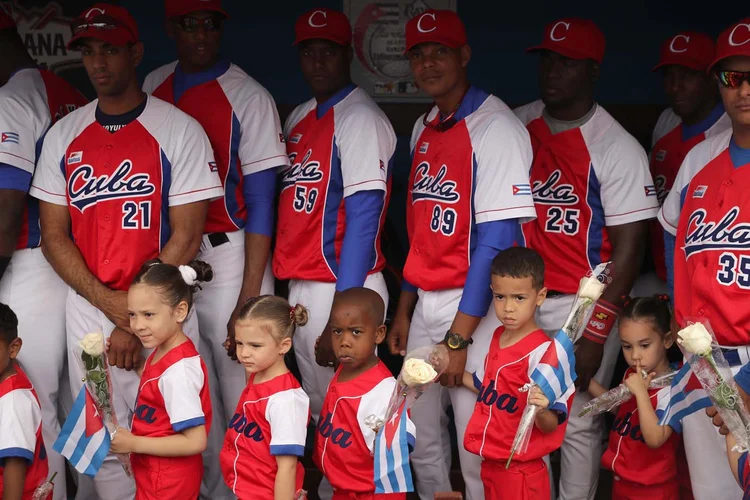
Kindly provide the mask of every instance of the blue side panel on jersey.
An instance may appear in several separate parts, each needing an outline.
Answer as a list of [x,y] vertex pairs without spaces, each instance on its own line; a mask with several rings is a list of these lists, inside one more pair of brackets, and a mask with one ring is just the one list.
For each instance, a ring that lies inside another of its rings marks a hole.
[[39,214],[39,200],[31,196],[27,196],[27,201],[28,217],[27,221],[28,227],[28,237],[26,245],[26,248],[35,248],[41,245],[41,234]]
[[471,203],[470,226],[469,245],[470,243],[469,254],[469,266],[471,263],[471,255],[473,255],[477,245],[477,234],[475,218],[476,213],[475,204],[475,195],[477,180],[477,172],[478,166],[475,153],[472,151],[472,180]]
[[341,162],[335,137],[334,135],[330,164],[330,175],[328,191],[324,208],[322,240],[322,251],[328,265],[334,275],[338,276],[338,264],[336,256],[335,242],[339,212],[343,197],[343,178],[341,168]]
[[592,269],[596,266],[601,263],[601,251],[603,243],[603,232],[605,228],[604,212],[601,200],[601,185],[597,178],[592,164],[590,164],[589,181],[587,199],[587,203],[591,210],[592,218],[589,228],[588,241],[588,256],[589,264]]
[[722,102],[719,102],[713,109],[708,116],[698,123],[693,125],[688,125],[682,124],[682,141],[687,141],[698,135],[705,132],[713,126],[724,114],[725,110]]
[[355,84],[350,84],[345,87],[339,91],[323,103],[320,103],[316,108],[316,115],[317,119],[322,118],[328,111],[345,98],[352,92],[357,88]]
[[245,220],[238,218],[237,214],[239,207],[239,203],[237,199],[237,188],[241,180],[241,175],[239,167],[239,148],[241,137],[240,123],[234,111],[232,114],[231,150],[225,187],[225,201],[227,210],[235,225],[240,229],[244,228],[245,224]]
[[[60,167],[62,174],[63,178],[66,179],[68,178],[66,170],[66,154],[64,154],[60,161]],[[66,187],[66,195],[67,193],[67,185]]]
[[172,166],[163,150],[161,152],[162,178],[162,196],[161,219],[160,251],[163,249],[169,240],[171,235],[171,231],[169,215],[169,194],[171,187],[171,180]]
[[689,188],[689,184],[684,187],[680,193],[680,213],[684,206],[688,188]]

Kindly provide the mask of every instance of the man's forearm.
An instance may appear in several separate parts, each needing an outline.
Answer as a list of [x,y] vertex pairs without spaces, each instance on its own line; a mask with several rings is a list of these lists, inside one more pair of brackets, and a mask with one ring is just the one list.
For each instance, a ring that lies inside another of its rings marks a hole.
[[25,203],[27,195],[20,191],[5,189],[0,190],[0,219],[0,277],[1,279],[13,254],[18,241],[22,220]]
[[178,231],[174,230],[158,258],[163,262],[177,266],[186,264],[194,259],[200,249],[202,234],[197,235],[192,231]]
[[602,295],[602,299],[614,305],[621,306],[631,290],[640,273],[645,253],[645,242],[647,235],[647,222],[638,226],[636,231],[628,234],[627,238],[623,238],[613,246],[612,259],[614,267],[614,276],[612,282],[607,287]]
[[271,238],[264,235],[252,233],[245,233],[245,257],[244,272],[242,286],[238,300],[238,304],[244,304],[250,298],[260,295],[263,280],[270,252],[271,242]]

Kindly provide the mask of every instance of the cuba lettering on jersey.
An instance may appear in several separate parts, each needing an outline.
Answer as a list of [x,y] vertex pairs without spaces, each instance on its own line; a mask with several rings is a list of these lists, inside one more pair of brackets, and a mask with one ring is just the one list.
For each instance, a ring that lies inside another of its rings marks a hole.
[[[726,113],[704,132],[696,135],[687,140],[683,140],[683,124],[670,108],[664,111],[660,117],[654,132],[654,141],[650,155],[650,168],[657,194],[659,205],[663,205],[673,185],[685,157],[690,150],[708,137],[715,136],[731,127],[731,123]],[[663,233],[658,221],[653,221],[651,235],[651,244],[653,257],[658,275],[662,280],[666,280]]]
[[[502,349],[498,346],[505,327],[499,327],[495,332],[483,367],[474,374],[475,383],[480,390],[473,413],[466,428],[463,444],[466,450],[482,457],[486,460],[507,460],[527,401],[527,394],[518,390],[529,383],[531,375],[551,343],[550,339],[541,329],[533,332],[511,346]],[[538,459],[561,447],[567,423],[567,418],[573,398],[574,389],[572,389],[550,405],[550,410],[558,412],[562,422],[553,433],[545,434],[534,426],[526,453],[514,456],[514,460],[524,462]]]
[[[613,427],[610,432],[608,447],[601,460],[602,466],[621,478],[634,483],[647,486],[668,482],[677,476],[677,455],[681,437],[681,428],[676,428],[668,440],[659,448],[651,449],[645,443],[641,430],[636,400],[633,398],[619,406]],[[653,408],[659,418],[668,406],[670,395],[669,387],[665,388],[648,390]],[[626,371],[623,381],[632,373],[634,369],[630,368]]]
[[[404,277],[412,284],[425,291],[439,290],[463,287],[470,263],[470,257],[476,245],[476,224],[509,219],[529,220],[535,216],[529,184],[529,167],[531,163],[531,150],[527,132],[502,100],[471,86],[455,115],[457,123],[446,131],[424,126],[424,116],[417,120],[411,138],[412,163],[407,208],[407,228],[411,247],[404,268]],[[439,121],[438,110],[434,109],[426,118],[431,124]]]
[[[42,416],[39,402],[31,383],[20,367],[16,364],[16,372],[0,383],[0,457],[5,458],[16,457],[25,459],[28,463],[24,484],[23,499],[30,499],[35,489],[47,479],[48,473],[47,455],[42,436]],[[3,467],[0,465],[0,492],[3,492]]]
[[635,139],[599,105],[591,118],[581,127],[553,134],[542,117],[544,105],[540,100],[518,109],[516,113],[528,127],[535,156],[530,176],[537,215],[536,220],[523,225],[523,234],[527,245],[540,253],[545,262],[545,284],[549,289],[565,293],[576,293],[580,278],[602,262],[610,260],[613,251],[606,226],[615,226],[653,218],[658,210],[656,190],[650,175],[645,152]]
[[[220,463],[225,481],[234,494],[241,500],[257,498],[273,498],[277,465],[275,457],[285,455],[304,457],[308,421],[310,420],[309,399],[294,376],[289,372],[262,383],[255,385],[253,374],[241,396],[234,414],[229,423],[220,457]],[[296,491],[302,488],[304,476],[304,466],[298,460]]]
[[[284,128],[291,167],[282,169],[276,244],[273,261],[273,267],[275,278],[333,282],[337,280],[339,256],[346,228],[344,199],[360,191],[383,191],[385,202],[380,221],[380,228],[384,225],[391,179],[392,162],[396,141],[395,134],[386,116],[363,90],[352,86],[346,88],[318,107],[314,99],[297,107],[289,117]],[[386,264],[380,248],[380,231],[375,240],[375,256],[370,265],[370,273],[380,272]]]
[[[0,90],[0,159],[0,163],[12,166],[27,172],[33,176],[36,164],[45,135],[50,127],[58,120],[87,103],[86,99],[66,81],[49,71],[33,68],[17,71]],[[24,211],[17,249],[36,248],[41,242],[38,201],[32,197],[28,197],[27,205]],[[6,187],[0,179],[0,189]]]
[[207,82],[188,89],[175,101],[174,88],[176,62],[157,69],[146,77],[143,90],[165,101],[175,105],[200,123],[208,136],[215,156],[215,165],[224,189],[224,197],[211,202],[205,228],[205,233],[224,232],[233,232],[245,227],[247,211],[243,194],[243,175],[248,175],[271,168],[289,164],[277,110],[273,99],[267,90],[238,67],[232,64],[224,73]]
[[95,120],[96,101],[75,111],[53,126],[48,132],[29,194],[43,201],[69,207],[73,238],[92,273],[109,288],[126,291],[143,262],[157,256],[170,238],[169,207],[220,197],[223,193],[218,176],[212,166],[213,158],[209,142],[199,124],[178,109],[154,97],[148,97],[146,108],[137,119],[115,133],[111,133]]
[[[377,365],[351,381],[339,383],[340,368],[335,374],[329,386],[321,411],[315,437],[314,462],[323,473],[335,490],[362,493],[374,492],[374,459],[372,455],[375,434],[364,422],[371,414],[383,419],[396,382],[388,368],[380,361]],[[407,436],[410,447],[414,445],[415,428],[410,418],[407,422]]]
[[691,151],[681,170],[692,169],[694,164],[704,164],[682,192],[683,203],[676,236],[675,269],[675,289],[684,292],[675,294],[675,313],[678,324],[684,325],[687,318],[702,317],[709,320],[719,344],[723,346],[738,346],[750,344],[750,312],[747,308],[735,306],[750,300],[750,203],[745,186],[750,185],[750,168],[734,168],[729,153],[730,131],[705,141]]

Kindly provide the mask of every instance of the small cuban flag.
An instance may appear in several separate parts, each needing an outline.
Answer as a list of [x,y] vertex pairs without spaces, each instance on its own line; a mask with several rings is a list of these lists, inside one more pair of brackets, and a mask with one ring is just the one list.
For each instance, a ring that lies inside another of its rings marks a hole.
[[512,187],[512,193],[514,196],[531,195],[532,193],[531,189],[530,184],[514,184]]
[[376,494],[391,493],[405,493],[414,491],[414,485],[410,467],[409,454],[414,445],[414,428],[408,416],[405,399],[399,408],[393,415],[389,421],[385,423],[376,436],[374,447],[374,478]]
[[[668,401],[665,408],[660,416],[659,425],[667,425],[678,431],[681,431],[681,420],[685,417],[702,409],[709,407],[713,404],[699,381],[691,369],[689,364],[685,363],[674,377],[668,390],[661,390],[657,399],[668,397]],[[659,400],[658,406],[664,406]]]
[[554,337],[530,375],[531,380],[540,388],[552,405],[574,387],[574,383],[576,379],[574,346],[567,334],[561,329]]
[[93,478],[100,468],[109,452],[110,446],[110,436],[97,409],[93,399],[84,385],[78,395],[55,443],[52,448],[65,457],[75,468],[80,473],[85,474]]

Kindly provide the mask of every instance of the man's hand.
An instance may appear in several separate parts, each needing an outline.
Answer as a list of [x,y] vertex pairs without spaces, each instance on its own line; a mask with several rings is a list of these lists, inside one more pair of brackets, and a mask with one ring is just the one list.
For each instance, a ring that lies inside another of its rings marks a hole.
[[410,320],[405,316],[396,315],[387,336],[387,344],[392,355],[396,355],[405,356],[407,347],[408,336],[410,327]]
[[139,339],[135,336],[119,328],[115,328],[110,335],[108,345],[108,363],[112,366],[130,371],[139,366],[143,361],[141,353],[143,347]]
[[235,325],[244,303],[237,305],[231,315],[227,325],[227,337],[224,343],[222,344],[226,351],[228,356],[234,361],[238,361],[236,352],[235,335]]
[[127,303],[127,292],[123,291],[111,291],[105,299],[100,305],[100,309],[111,322],[115,324],[117,328],[130,332],[130,321]]
[[467,349],[454,350],[448,349],[449,361],[448,365],[445,371],[441,376],[439,380],[441,385],[451,388],[456,387],[461,387],[463,384],[463,380],[467,357]]
[[577,378],[575,385],[579,391],[587,391],[590,381],[594,376],[600,367],[602,360],[604,346],[582,336],[576,344],[575,357]]
[[337,361],[332,344],[332,336],[330,324],[328,324],[321,335],[316,339],[315,348],[315,356],[318,366],[335,368]]

